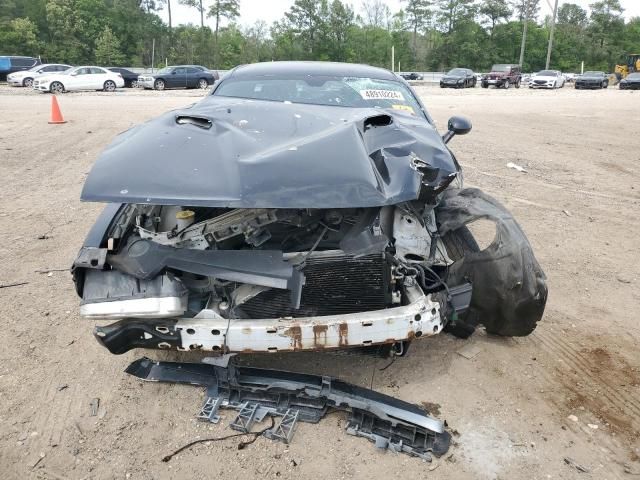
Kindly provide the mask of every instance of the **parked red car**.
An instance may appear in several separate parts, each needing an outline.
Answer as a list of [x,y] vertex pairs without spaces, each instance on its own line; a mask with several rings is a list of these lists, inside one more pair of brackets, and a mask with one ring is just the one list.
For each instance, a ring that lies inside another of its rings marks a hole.
[[522,77],[521,67],[519,65],[509,64],[497,64],[492,66],[491,72],[483,76],[481,84],[482,88],[488,88],[491,84],[498,88],[502,87],[506,89],[513,85],[516,88],[520,88]]

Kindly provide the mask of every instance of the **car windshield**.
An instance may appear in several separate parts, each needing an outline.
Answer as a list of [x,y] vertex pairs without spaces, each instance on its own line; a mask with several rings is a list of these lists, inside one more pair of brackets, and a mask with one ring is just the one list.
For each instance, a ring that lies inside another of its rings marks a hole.
[[509,72],[511,68],[511,66],[510,65],[496,64],[498,65],[493,65],[492,70],[492,71],[497,72]]
[[634,80],[640,80],[640,73],[632,73],[627,76],[627,79]]
[[546,71],[541,71],[535,75],[539,76],[555,76],[558,74],[554,71],[544,70]]
[[420,114],[421,109],[417,101],[409,89],[400,82],[369,78],[333,76],[306,76],[284,78],[264,77],[233,79],[224,80],[212,95],[275,101],[333,106],[387,108],[409,112],[414,115]]
[[584,72],[583,76],[603,76],[604,74],[603,72],[593,71],[586,71],[588,72]]
[[166,67],[161,69],[156,73],[159,74],[165,74],[170,73],[172,72],[174,67]]
[[458,76],[466,75],[466,73],[464,69],[456,68],[451,70],[450,70],[447,75]]

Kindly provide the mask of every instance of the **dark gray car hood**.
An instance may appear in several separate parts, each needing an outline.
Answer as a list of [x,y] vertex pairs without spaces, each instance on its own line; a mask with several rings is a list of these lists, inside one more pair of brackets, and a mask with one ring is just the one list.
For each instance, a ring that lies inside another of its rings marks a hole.
[[81,197],[86,201],[242,208],[338,208],[383,206],[416,199],[422,189],[438,189],[449,183],[457,170],[456,164],[434,127],[422,118],[380,109],[321,106],[209,96],[193,106],[170,112],[121,134],[99,157],[86,180]]

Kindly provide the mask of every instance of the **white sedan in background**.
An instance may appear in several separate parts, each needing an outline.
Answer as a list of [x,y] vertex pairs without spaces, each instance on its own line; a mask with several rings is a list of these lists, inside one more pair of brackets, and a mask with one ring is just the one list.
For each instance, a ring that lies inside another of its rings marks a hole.
[[26,70],[12,73],[7,76],[8,85],[25,87],[29,88],[32,87],[34,78],[47,74],[63,72],[73,67],[71,65],[61,64],[41,64]]
[[42,92],[61,93],[70,91],[91,90],[103,90],[109,92],[113,92],[117,88],[123,87],[125,82],[120,73],[114,72],[101,67],[91,66],[80,66],[61,72],[44,75],[34,79],[33,88]]
[[529,88],[544,88],[553,89],[560,88],[564,87],[566,79],[565,78],[560,71],[554,70],[543,70],[533,75],[529,81]]

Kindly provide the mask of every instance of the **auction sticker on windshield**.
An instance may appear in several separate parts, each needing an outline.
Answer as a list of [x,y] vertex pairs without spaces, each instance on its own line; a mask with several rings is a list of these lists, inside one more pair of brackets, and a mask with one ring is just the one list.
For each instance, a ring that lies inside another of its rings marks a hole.
[[360,90],[360,94],[364,100],[373,100],[384,99],[404,101],[404,97],[400,91],[393,90],[371,89],[364,90]]

